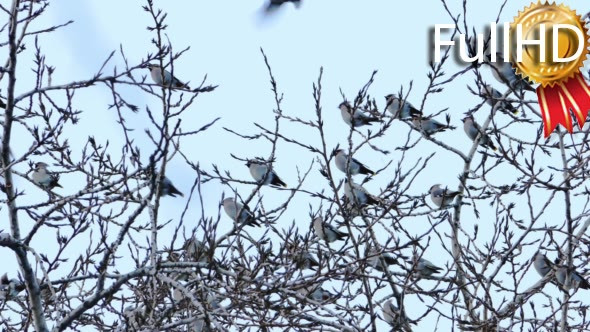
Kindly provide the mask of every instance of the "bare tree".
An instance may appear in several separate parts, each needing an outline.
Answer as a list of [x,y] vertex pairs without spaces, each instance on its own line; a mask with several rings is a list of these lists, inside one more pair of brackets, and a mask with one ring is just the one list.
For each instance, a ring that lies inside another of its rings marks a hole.
[[[293,113],[283,108],[283,95],[266,54],[261,52],[270,79],[273,125],[254,123],[250,133],[216,125],[216,117],[191,126],[182,121],[199,96],[216,90],[204,77],[199,84],[175,73],[175,64],[184,58],[188,49],[174,50],[166,35],[167,15],[150,0],[142,7],[151,19],[152,51],[136,64],[127,59],[123,48],[108,55],[94,76],[59,85],[51,84],[55,69],[46,59],[38,40],[71,23],[34,30],[30,26],[45,13],[49,1],[13,0],[10,7],[0,6],[7,21],[0,30],[8,57],[0,73],[4,111],[2,143],[3,209],[8,217],[0,229],[0,253],[17,257],[19,271],[0,277],[0,324],[4,331],[94,330],[107,331],[334,331],[431,330],[452,327],[467,331],[554,330],[588,330],[587,306],[577,297],[589,283],[585,282],[590,218],[585,182],[589,169],[588,129],[569,134],[559,129],[546,141],[541,136],[541,120],[535,95],[506,81],[485,81],[497,68],[485,62],[452,70],[452,49],[445,49],[441,63],[432,63],[427,73],[428,87],[423,93],[414,91],[412,81],[383,100],[370,96],[371,87],[381,78],[375,70],[352,97],[341,90],[342,102],[338,107],[322,100],[323,67],[312,87],[313,113]],[[249,168],[252,178],[239,178],[214,163],[203,165],[191,158],[184,140],[207,130],[215,130],[237,136],[245,145],[229,152],[237,163]],[[108,110],[116,115],[116,127],[124,139],[118,146],[96,132],[88,135],[75,130],[85,111],[76,108],[76,94],[86,89],[107,89],[112,97]],[[430,103],[459,77],[469,77],[472,83],[464,90],[478,97],[479,103],[464,106],[464,125],[470,148],[465,150],[444,141],[445,135],[462,135],[460,117]],[[173,158],[192,170],[191,192],[181,192],[166,175]],[[279,147],[299,156],[296,182],[283,181],[281,170],[275,167]],[[465,4],[460,14],[454,14],[443,0],[443,6],[457,27],[451,37],[466,33],[470,55],[476,52]],[[204,184],[221,183],[226,193],[218,199],[214,216],[203,197]],[[161,200],[168,195],[185,202],[178,219],[164,219]],[[132,89],[158,100],[158,109],[133,104],[127,94]],[[453,179],[438,179],[437,170],[442,160],[453,159],[459,166]],[[326,130],[326,112],[340,112],[344,120],[339,134]],[[33,87],[17,83],[18,69],[32,64],[36,79]],[[67,195],[56,189],[68,179],[80,184]],[[261,155],[243,147],[261,141],[269,148]],[[134,116],[148,120],[149,128],[137,128],[128,120]],[[34,59],[24,57],[27,42],[35,45]],[[378,157],[364,160],[357,156],[362,149]],[[158,234],[163,228],[174,228],[171,239]],[[201,211],[198,220],[188,220],[189,211]],[[26,142],[28,149],[14,149],[15,141]],[[126,65],[122,69],[113,65],[117,56]]]

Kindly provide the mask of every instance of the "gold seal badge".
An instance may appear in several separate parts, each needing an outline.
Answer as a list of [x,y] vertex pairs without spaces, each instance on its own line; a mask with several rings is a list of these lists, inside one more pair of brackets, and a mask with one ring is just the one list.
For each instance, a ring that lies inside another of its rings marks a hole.
[[[541,36],[541,23],[545,26],[544,35],[545,43],[544,62],[541,61],[542,57],[539,45],[523,45],[522,61],[517,61],[517,50],[513,47],[510,53],[510,58],[518,74],[540,84],[544,87],[554,85],[559,82],[565,82],[579,72],[588,54],[588,31],[585,27],[582,18],[576,12],[565,5],[544,3],[538,2],[537,4],[533,3],[527,7],[515,17],[510,29],[512,45],[515,45],[517,29],[517,24],[521,25],[523,40],[539,40]],[[554,62],[554,46],[557,42],[558,57],[566,59],[575,55],[579,47],[579,43],[584,43],[582,54],[574,60],[567,62]],[[567,24],[575,27],[582,31],[584,38],[580,39],[576,33],[569,29],[559,29],[556,41],[553,37],[553,30],[555,26],[561,24]]]

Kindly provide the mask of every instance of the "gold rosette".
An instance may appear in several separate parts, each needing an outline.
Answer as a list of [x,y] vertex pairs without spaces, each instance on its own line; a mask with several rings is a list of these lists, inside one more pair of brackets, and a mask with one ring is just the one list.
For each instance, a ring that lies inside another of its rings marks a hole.
[[[579,71],[588,55],[589,41],[588,31],[585,27],[582,19],[576,12],[563,4],[545,3],[538,2],[527,7],[515,18],[511,26],[511,36],[512,46],[510,58],[518,74],[539,84],[537,92],[544,124],[544,133],[546,138],[560,123],[571,133],[573,128],[571,112],[575,114],[579,127],[583,126],[590,110],[590,88]],[[521,62],[517,57],[518,49],[514,47],[520,31],[522,40],[543,40],[545,45],[526,44],[522,46]]]

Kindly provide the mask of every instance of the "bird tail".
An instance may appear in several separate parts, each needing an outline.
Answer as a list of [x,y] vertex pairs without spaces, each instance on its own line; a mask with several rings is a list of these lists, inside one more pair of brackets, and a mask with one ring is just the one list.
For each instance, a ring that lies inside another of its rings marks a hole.
[[170,188],[170,195],[174,197],[176,195],[181,195],[179,196],[184,197],[184,194],[181,192],[175,187],[171,185]]
[[287,184],[283,181],[277,176],[276,175],[271,183],[271,184],[277,186],[287,187]]
[[362,164],[359,171],[361,174],[370,175],[376,175],[376,172],[370,169],[363,165]]
[[367,117],[366,120],[367,123],[375,122],[379,122],[381,121],[380,118],[376,117]]
[[190,86],[189,88],[188,84],[178,81],[175,83],[175,87],[179,88],[190,89]]

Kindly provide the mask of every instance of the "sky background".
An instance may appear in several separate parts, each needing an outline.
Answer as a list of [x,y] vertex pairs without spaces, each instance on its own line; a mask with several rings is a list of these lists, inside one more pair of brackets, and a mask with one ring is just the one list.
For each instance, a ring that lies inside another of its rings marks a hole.
[[[166,34],[176,51],[189,47],[189,51],[174,63],[176,76],[196,87],[206,74],[208,84],[220,85],[214,92],[200,95],[183,118],[185,129],[195,129],[221,116],[214,128],[196,136],[183,139],[182,143],[191,160],[209,171],[214,163],[237,178],[251,180],[248,170],[242,163],[231,158],[230,153],[245,158],[269,156],[271,146],[266,142],[245,142],[221,128],[227,127],[244,134],[257,134],[254,122],[270,128],[274,127],[274,101],[260,48],[267,54],[280,90],[284,95],[282,107],[286,115],[315,119],[312,85],[317,79],[320,67],[324,68],[322,99],[329,149],[346,142],[348,131],[337,107],[342,100],[340,88],[350,101],[367,81],[373,70],[379,70],[369,94],[375,97],[381,110],[386,105],[383,96],[393,93],[413,82],[413,89],[408,100],[418,106],[428,83],[429,36],[435,23],[452,23],[440,1],[364,1],[340,0],[304,1],[300,10],[288,5],[266,20],[261,19],[262,1],[156,1],[155,5],[168,13]],[[61,23],[73,19],[75,23],[39,40],[48,64],[56,67],[53,85],[91,77],[110,53],[122,46],[130,63],[137,63],[155,50],[150,41],[154,36],[145,27],[152,24],[149,14],[142,10],[143,1],[95,1],[61,0],[52,3],[46,15],[35,24],[37,28]],[[94,135],[100,143],[108,138],[115,147],[122,141],[120,128],[115,125],[117,113],[107,107],[111,102],[110,92],[104,87],[97,87],[76,93],[77,107],[83,111],[80,123],[70,135],[80,135],[83,139],[71,142],[72,146],[85,143],[85,136]],[[473,143],[463,133],[461,120],[465,112],[481,101],[468,92],[467,84],[473,85],[473,75],[466,75],[449,84],[443,93],[430,97],[424,108],[426,115],[447,108],[456,131],[439,134],[439,138],[466,153]],[[441,183],[455,189],[462,162],[458,157],[435,148],[428,142],[422,142],[409,156],[407,164],[438,150],[435,162],[419,177],[411,190],[412,194],[425,194],[433,183]],[[297,169],[307,170],[312,158],[300,149],[283,142],[279,144],[275,169],[288,185],[297,181]],[[397,122],[385,137],[376,140],[377,146],[393,152],[388,156],[364,147],[354,156],[373,168],[380,168],[399,155],[393,150],[401,143],[394,133],[408,128]],[[482,32],[497,16],[501,1],[470,1],[468,21]],[[167,167],[167,175],[182,192],[188,193],[195,177],[194,172],[180,160],[174,160]],[[286,228],[294,220],[300,229],[309,230],[308,197],[299,194],[284,218]],[[202,186],[207,215],[216,216],[221,195],[230,191],[217,182]],[[31,88],[33,58],[24,56],[19,64],[18,91],[23,92]],[[128,122],[137,130],[134,134],[147,149],[151,148],[142,130],[150,125],[148,118],[141,112],[129,115]],[[185,204],[185,200],[166,198],[162,200],[162,220],[178,218]],[[298,125],[284,123],[281,130],[306,142],[318,142],[318,135]],[[143,108],[147,105],[158,108],[159,100],[130,88],[126,98]],[[510,21],[529,1],[508,1],[499,22]],[[442,266],[451,261],[450,255],[440,254],[440,246],[434,243],[424,255]],[[484,233],[486,222],[492,222],[495,216],[491,213],[478,220],[466,213],[463,223],[467,230],[477,222]],[[371,192],[376,192],[387,183],[392,175],[387,170],[365,186]],[[271,207],[287,194],[263,187],[262,194],[268,196],[264,203]],[[306,182],[307,189],[318,191],[327,186],[317,171]],[[81,187],[74,175],[63,175],[64,195]],[[582,13],[589,11],[587,0],[570,0],[566,4]],[[46,194],[24,182],[21,186],[35,193],[24,199],[34,201]],[[500,169],[495,174],[496,181],[511,184],[511,176]],[[28,133],[16,131],[15,137],[16,150],[26,148],[29,144],[17,139]],[[428,223],[417,223],[409,229],[418,235],[429,227]],[[434,321],[426,318],[417,330],[432,331]],[[11,271],[15,259],[10,255],[7,265],[0,266],[0,274]],[[461,1],[449,0],[451,12],[459,13]],[[532,139],[537,133],[532,129],[520,134]],[[186,220],[200,217],[200,211],[191,211]],[[500,89],[487,70],[485,79]],[[410,298],[410,305],[421,310],[419,301]],[[160,237],[165,238],[173,228],[162,229]],[[244,185],[242,195],[248,195],[253,187]],[[122,68],[121,56],[116,55],[114,64]],[[460,68],[453,63],[446,71],[451,72]],[[531,271],[530,285],[539,277]],[[556,215],[547,214],[545,222],[550,222]],[[29,42],[27,53],[33,52],[33,44]],[[533,253],[524,254],[528,260]]]

